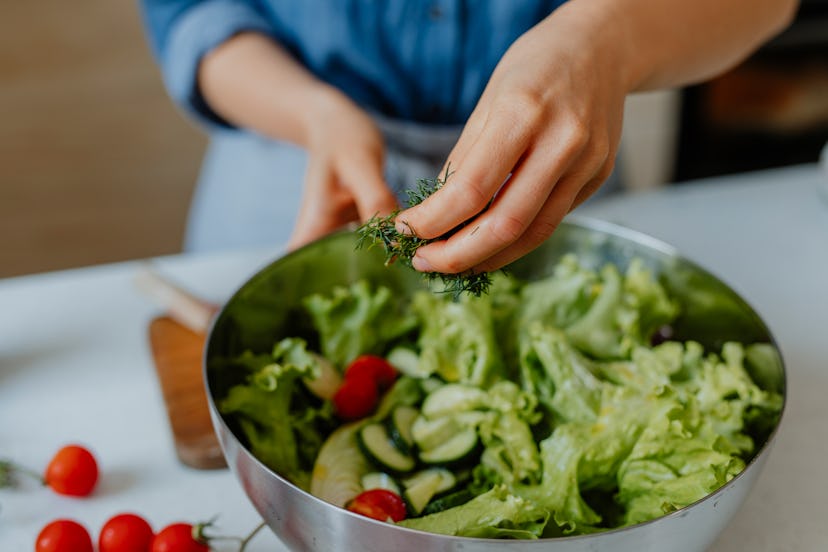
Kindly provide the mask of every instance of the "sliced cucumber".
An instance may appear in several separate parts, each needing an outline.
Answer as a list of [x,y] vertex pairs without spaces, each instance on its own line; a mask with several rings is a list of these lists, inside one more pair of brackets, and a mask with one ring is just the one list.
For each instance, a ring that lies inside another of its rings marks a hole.
[[489,403],[489,395],[480,388],[459,384],[446,384],[429,394],[424,401],[422,407],[422,412],[425,416],[433,418],[449,414],[471,410],[484,407]]
[[376,422],[368,424],[361,428],[358,434],[359,444],[368,459],[384,471],[396,474],[408,473],[416,467],[416,460],[411,456],[401,451],[396,447],[391,439],[385,426],[381,423]]
[[381,472],[371,472],[364,475],[361,481],[363,490],[380,489],[385,489],[393,492],[401,496],[401,490],[399,485],[395,479],[387,473]]
[[454,476],[450,471],[440,468],[433,468],[418,472],[403,481],[405,489],[403,493],[410,515],[416,516],[420,515],[434,497],[449,490],[455,486],[456,480]]
[[310,483],[310,491],[313,495],[334,505],[342,507],[361,491],[361,477],[373,469],[360,449],[357,437],[359,426],[358,421],[340,427],[331,434],[322,446],[315,462]]
[[415,420],[411,427],[412,437],[414,441],[421,450],[426,449],[432,449],[445,442],[453,436],[461,429],[456,420],[451,417],[443,417],[432,420],[419,415]]
[[444,468],[429,468],[415,473],[403,481],[403,485],[407,488],[415,486],[425,481],[434,486],[434,493],[438,495],[454,488],[457,483],[457,479],[452,472]]
[[435,499],[429,502],[426,507],[422,510],[421,515],[427,515],[440,512],[464,504],[476,496],[469,489],[463,489]]
[[410,453],[414,447],[414,440],[412,434],[412,425],[419,415],[419,410],[415,407],[403,405],[398,407],[393,410],[388,420],[389,421],[388,430],[391,438],[395,445],[403,452]]
[[478,443],[479,443],[477,430],[473,428],[465,428],[453,436],[445,442],[433,448],[420,451],[419,457],[421,461],[428,464],[437,465],[453,466],[463,464],[475,456],[478,451]]

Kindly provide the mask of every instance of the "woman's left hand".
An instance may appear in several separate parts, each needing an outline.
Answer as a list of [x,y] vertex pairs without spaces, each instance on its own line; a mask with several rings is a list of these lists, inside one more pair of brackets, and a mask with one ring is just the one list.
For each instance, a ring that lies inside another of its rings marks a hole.
[[595,191],[611,173],[620,139],[624,101],[629,89],[620,52],[624,45],[614,43],[598,24],[610,14],[598,14],[593,18],[571,15],[565,5],[517,40],[500,61],[447,162],[451,173],[446,185],[424,202],[401,213],[396,220],[399,232],[412,232],[421,238],[436,238],[466,222],[466,226],[447,239],[419,248],[413,264],[420,271],[456,273],[472,270],[476,272],[495,270],[530,252],[550,236],[566,214]]

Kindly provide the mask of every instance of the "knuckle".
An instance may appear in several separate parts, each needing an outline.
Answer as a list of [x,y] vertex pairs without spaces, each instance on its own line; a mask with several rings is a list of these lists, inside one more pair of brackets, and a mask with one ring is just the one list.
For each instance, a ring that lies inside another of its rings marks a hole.
[[553,234],[558,227],[560,221],[545,218],[543,219],[536,220],[532,227],[527,230],[524,237],[527,244],[534,247],[543,242]]
[[457,256],[445,256],[440,260],[442,261],[440,265],[443,269],[440,271],[451,274],[455,274],[460,273],[464,271],[468,268]]
[[591,129],[588,121],[583,117],[575,115],[571,115],[566,122],[566,137],[567,141],[575,151],[582,151],[590,143],[591,137]]
[[591,145],[592,157],[596,166],[602,166],[608,161],[610,154],[610,144],[608,136],[605,134],[596,134],[592,139]]
[[455,189],[458,195],[457,199],[462,211],[470,216],[478,213],[488,204],[491,197],[479,178],[471,177],[461,182]]
[[608,158],[602,167],[596,175],[595,179],[599,185],[608,179],[613,172],[615,167],[615,162],[614,158]]
[[501,215],[494,217],[490,225],[490,232],[496,241],[502,245],[508,245],[518,240],[524,233],[528,225],[526,221],[518,217],[510,215]]
[[499,109],[506,114],[516,123],[532,127],[542,123],[545,118],[546,108],[542,93],[529,89],[522,89],[509,92],[502,97]]

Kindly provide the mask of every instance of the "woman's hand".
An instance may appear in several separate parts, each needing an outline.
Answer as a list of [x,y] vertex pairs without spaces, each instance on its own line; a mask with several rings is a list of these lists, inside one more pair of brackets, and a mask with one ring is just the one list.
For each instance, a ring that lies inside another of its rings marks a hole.
[[311,108],[318,120],[310,125],[306,144],[308,158],[302,202],[288,248],[294,249],[329,233],[350,222],[366,220],[375,215],[387,215],[397,207],[396,198],[387,186],[383,176],[384,146],[382,136],[372,119],[344,95],[331,91],[319,104]]
[[[254,32],[247,32],[236,35],[204,58],[199,69],[200,90],[212,109],[233,123],[275,139],[289,141],[302,147],[309,153],[303,200],[288,248],[295,248],[324,235],[351,221],[366,220],[375,214],[386,215],[397,207],[396,198],[384,183],[383,170],[384,147],[381,134],[371,118],[341,92],[319,80],[302,66],[271,38]],[[260,198],[260,201],[278,201],[278,198]]]
[[413,260],[417,270],[455,273],[471,270],[478,272],[498,269],[534,249],[553,232],[565,214],[593,193],[611,173],[620,138],[624,100],[629,88],[618,60],[617,47],[608,44],[578,18],[566,17],[562,8],[517,40],[502,58],[448,160],[451,174],[446,185],[423,203],[398,215],[398,231],[412,231],[421,238],[435,238],[465,222],[469,224],[448,239],[420,248]]
[[569,1],[516,41],[498,65],[448,160],[453,174],[445,186],[421,204],[399,214],[398,231],[412,231],[422,238],[436,238],[464,223],[468,224],[449,238],[420,248],[412,261],[419,270],[449,273],[495,270],[529,252],[551,235],[566,213],[590,196],[611,173],[620,138],[624,98],[631,91],[684,85],[704,80],[734,65],[792,20],[797,0],[609,0]]

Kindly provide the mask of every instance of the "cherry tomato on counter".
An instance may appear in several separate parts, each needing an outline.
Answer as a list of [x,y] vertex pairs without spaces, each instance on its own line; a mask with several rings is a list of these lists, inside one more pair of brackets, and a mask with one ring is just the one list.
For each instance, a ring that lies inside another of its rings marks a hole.
[[345,378],[355,378],[366,377],[375,382],[381,392],[386,390],[391,387],[398,375],[397,370],[383,357],[372,355],[361,355],[351,362],[345,371]]
[[347,510],[381,521],[387,521],[390,519],[396,522],[403,520],[406,516],[406,508],[405,503],[401,497],[392,491],[385,489],[371,489],[361,493],[351,500],[347,506]]
[[137,515],[129,513],[124,513],[115,516],[108,520],[102,528],[99,537],[98,546],[99,552],[149,552],[154,535],[153,531],[149,523],[143,518]]
[[35,552],[93,552],[93,544],[89,533],[84,526],[75,521],[67,519],[60,519],[51,522],[44,527],[39,534],[35,542]]
[[164,528],[156,534],[152,541],[150,552],[209,552],[209,547],[206,543],[196,540],[193,535],[193,525],[185,523],[174,523]]
[[46,468],[43,478],[44,483],[60,494],[72,496],[86,496],[90,494],[96,485],[98,477],[98,467],[95,458],[90,451],[79,445],[69,445],[59,449]]

